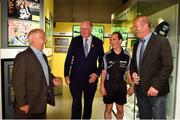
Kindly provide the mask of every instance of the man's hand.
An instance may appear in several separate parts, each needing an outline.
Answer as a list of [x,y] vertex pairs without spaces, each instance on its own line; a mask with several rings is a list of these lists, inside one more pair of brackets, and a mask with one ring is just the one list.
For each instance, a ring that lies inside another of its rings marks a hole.
[[129,96],[133,95],[134,91],[134,86],[133,85],[129,87],[127,91],[127,93]]
[[68,86],[70,83],[70,79],[67,75],[65,78],[65,82]]
[[59,80],[61,79],[55,78],[53,80],[53,84],[54,86],[58,86],[63,83]]
[[147,95],[150,96],[157,96],[159,92],[158,90],[151,86],[148,91]]
[[136,72],[135,71],[132,75],[133,81],[136,85],[139,85],[140,78]]
[[106,91],[105,87],[102,85],[100,87],[100,92],[102,96],[105,96],[107,94]]
[[96,75],[98,74],[93,73],[88,77],[90,77],[89,82],[90,83],[94,83],[96,80],[98,76]]
[[29,111],[29,105],[25,105],[21,107],[19,107],[20,110],[27,114]]

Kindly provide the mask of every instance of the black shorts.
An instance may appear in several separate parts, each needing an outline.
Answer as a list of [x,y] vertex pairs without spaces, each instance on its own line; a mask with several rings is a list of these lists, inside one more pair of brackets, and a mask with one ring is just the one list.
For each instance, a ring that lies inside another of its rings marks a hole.
[[106,94],[103,98],[104,103],[107,104],[111,104],[115,102],[116,104],[123,105],[127,102],[127,98],[126,97],[127,93],[127,89],[126,82],[122,83],[117,82],[109,83],[111,82],[106,82],[105,85],[105,87],[107,95]]

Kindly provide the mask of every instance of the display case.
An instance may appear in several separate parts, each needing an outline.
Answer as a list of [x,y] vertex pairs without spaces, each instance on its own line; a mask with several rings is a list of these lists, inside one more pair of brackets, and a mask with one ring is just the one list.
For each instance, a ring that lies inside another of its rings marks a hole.
[[[102,40],[103,40],[104,36],[104,26],[100,25],[94,25],[93,27],[92,34]],[[75,37],[79,35],[80,35],[80,26],[78,25],[74,25],[72,30],[73,32],[72,33],[73,35],[71,36]]]
[[1,76],[2,82],[2,99],[3,105],[2,103],[3,111],[2,109],[3,113],[3,118],[9,119],[14,118],[14,90],[12,82],[12,75],[13,63],[13,59],[2,59],[1,62],[2,78]]

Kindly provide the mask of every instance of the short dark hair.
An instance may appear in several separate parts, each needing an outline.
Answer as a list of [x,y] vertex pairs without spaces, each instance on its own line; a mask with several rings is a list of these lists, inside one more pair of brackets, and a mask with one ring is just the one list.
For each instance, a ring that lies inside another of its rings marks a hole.
[[121,34],[122,33],[117,32],[113,32],[112,35],[117,34],[118,36],[119,41],[120,39],[123,40],[123,38]]

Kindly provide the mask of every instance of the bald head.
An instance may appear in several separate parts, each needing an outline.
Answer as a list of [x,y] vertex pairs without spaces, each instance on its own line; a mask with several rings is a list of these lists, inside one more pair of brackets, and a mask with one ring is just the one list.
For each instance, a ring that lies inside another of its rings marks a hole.
[[33,29],[29,32],[28,37],[29,45],[36,48],[37,49],[42,50],[44,47],[45,41],[46,43],[45,35],[44,31],[41,29]]
[[134,27],[134,31],[136,35],[139,39],[142,39],[146,36],[151,32],[151,23],[148,17],[146,16],[142,16],[138,17],[136,20],[135,18],[133,29]]
[[91,34],[93,25],[92,24],[90,21],[83,21],[80,26],[81,37],[82,36],[84,38],[88,38]]
[[147,16],[142,16],[138,17],[135,21],[139,21],[143,24],[147,24],[150,29],[151,27],[151,22]]

